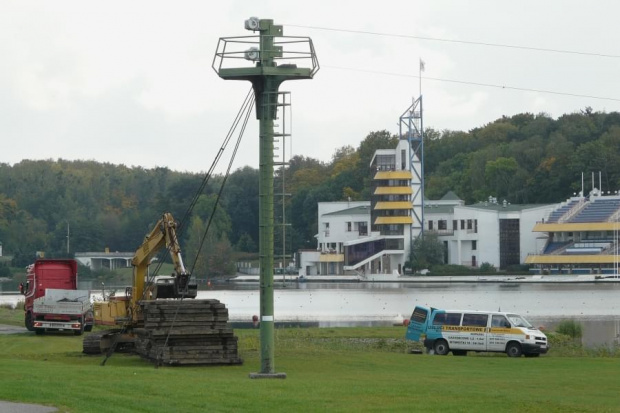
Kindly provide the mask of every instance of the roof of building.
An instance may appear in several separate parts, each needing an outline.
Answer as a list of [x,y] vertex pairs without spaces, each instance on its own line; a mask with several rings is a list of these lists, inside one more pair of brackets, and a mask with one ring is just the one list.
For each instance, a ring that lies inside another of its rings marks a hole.
[[337,211],[324,214],[324,216],[343,215],[369,215],[370,211],[370,207],[369,205],[367,206],[359,206],[351,208],[349,208]]
[[461,201],[461,198],[457,196],[454,192],[450,190],[440,199],[442,200]]
[[515,204],[505,203],[507,204],[499,203],[480,202],[478,203],[469,205],[465,205],[465,207],[470,208],[484,209],[488,210],[503,211],[522,211],[527,209],[538,208],[552,205],[556,204]]

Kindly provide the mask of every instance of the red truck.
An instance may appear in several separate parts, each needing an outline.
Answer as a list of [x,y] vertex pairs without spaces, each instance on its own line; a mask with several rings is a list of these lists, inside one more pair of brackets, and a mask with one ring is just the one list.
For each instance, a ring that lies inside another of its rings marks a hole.
[[38,334],[42,334],[47,330],[73,330],[75,335],[80,335],[85,331],[91,331],[93,326],[93,314],[89,290],[77,290],[77,262],[72,259],[39,259],[29,266],[25,285],[21,285],[20,289],[25,298],[25,325],[28,330],[34,331]]

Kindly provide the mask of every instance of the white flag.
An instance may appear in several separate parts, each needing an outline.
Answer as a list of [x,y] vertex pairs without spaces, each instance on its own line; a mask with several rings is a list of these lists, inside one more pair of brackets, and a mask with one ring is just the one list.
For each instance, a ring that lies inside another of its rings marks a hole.
[[425,70],[425,62],[420,59],[419,61],[420,67],[420,72],[424,72]]

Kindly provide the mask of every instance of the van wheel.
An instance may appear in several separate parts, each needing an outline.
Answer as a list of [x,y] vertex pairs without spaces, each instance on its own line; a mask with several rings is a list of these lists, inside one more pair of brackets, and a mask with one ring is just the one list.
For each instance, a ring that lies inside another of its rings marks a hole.
[[440,355],[446,355],[450,352],[449,347],[446,341],[442,339],[440,339],[435,341],[433,348],[434,348],[435,354]]
[[509,357],[520,357],[522,354],[522,349],[519,343],[513,342],[512,342],[508,344],[506,348],[506,352]]

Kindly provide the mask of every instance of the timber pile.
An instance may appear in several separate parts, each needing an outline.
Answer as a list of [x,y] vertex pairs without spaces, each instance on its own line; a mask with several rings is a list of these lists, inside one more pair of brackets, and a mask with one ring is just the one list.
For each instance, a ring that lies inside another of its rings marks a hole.
[[173,365],[206,365],[241,364],[243,360],[238,357],[238,340],[228,322],[228,311],[224,304],[214,299],[208,300],[189,300],[185,301],[161,300],[147,301],[143,303],[144,327],[133,331],[137,334],[136,345],[136,350],[139,355],[158,364]]

